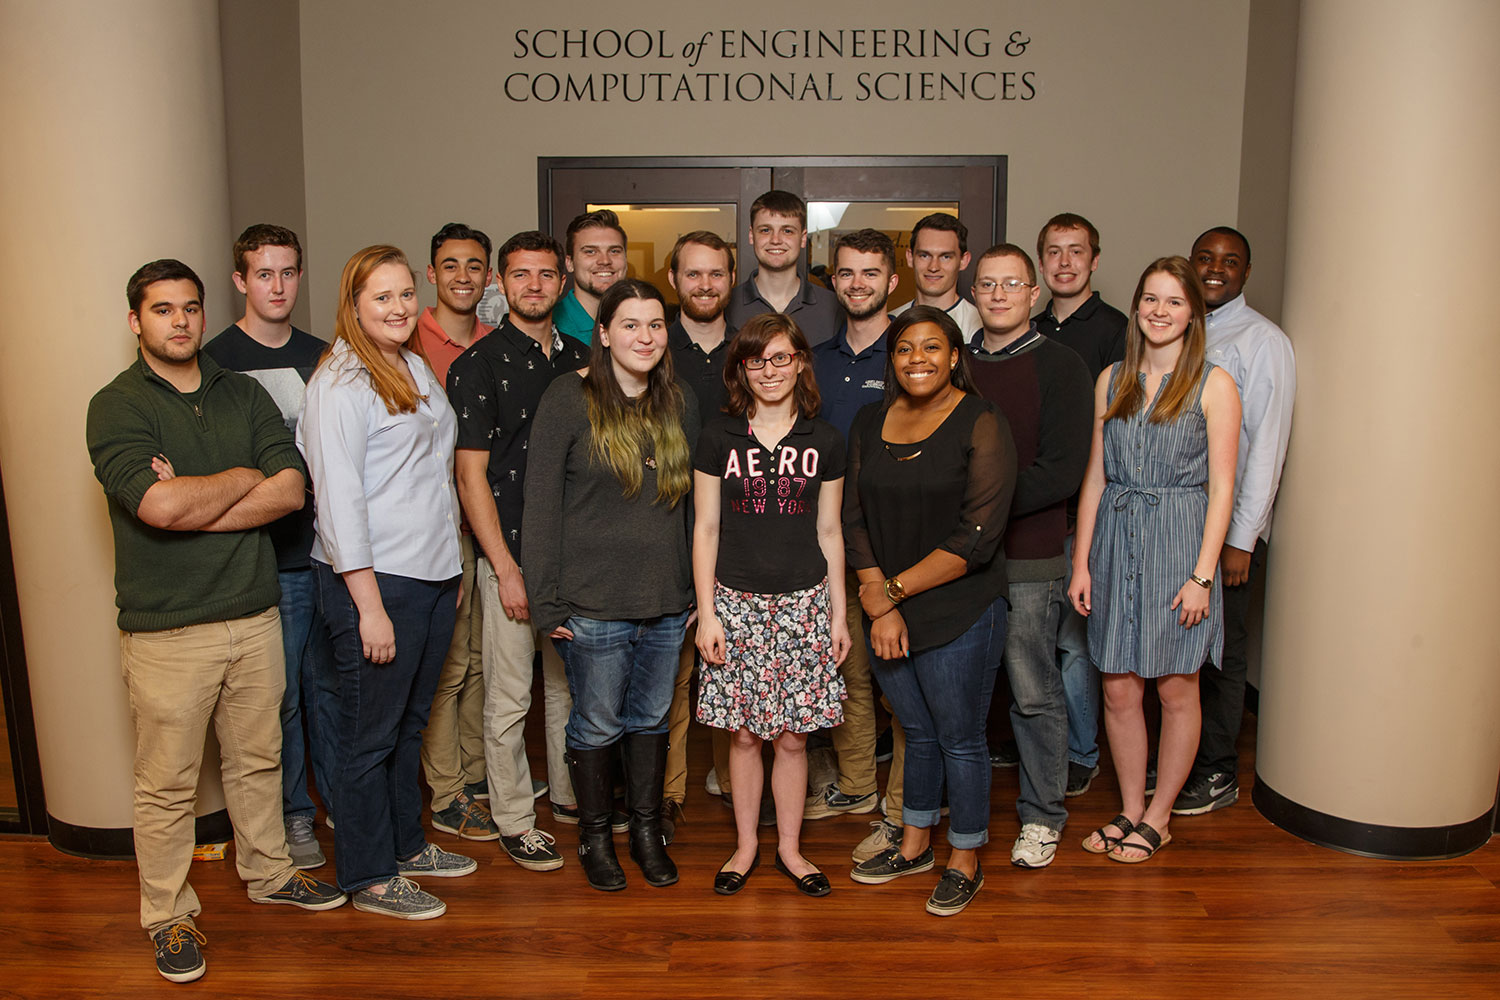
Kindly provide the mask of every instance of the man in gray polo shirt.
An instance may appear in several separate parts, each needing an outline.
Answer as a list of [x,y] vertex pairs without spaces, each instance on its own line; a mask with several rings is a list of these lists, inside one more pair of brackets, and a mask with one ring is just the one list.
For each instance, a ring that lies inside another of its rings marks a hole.
[[770,312],[784,313],[794,319],[812,346],[830,339],[839,327],[841,311],[832,293],[802,277],[797,270],[798,261],[807,244],[807,215],[805,203],[793,193],[772,189],[756,199],[751,208],[750,241],[759,267],[733,289],[726,314],[730,329],[740,329],[753,317]]

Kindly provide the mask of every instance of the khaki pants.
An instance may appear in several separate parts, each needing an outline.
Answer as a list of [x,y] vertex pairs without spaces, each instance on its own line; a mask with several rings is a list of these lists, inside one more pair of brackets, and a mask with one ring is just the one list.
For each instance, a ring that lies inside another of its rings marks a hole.
[[680,805],[685,801],[687,768],[686,748],[687,736],[692,713],[690,701],[691,681],[697,663],[696,622],[687,631],[681,651],[668,720],[669,737],[663,797]]
[[221,769],[226,803],[234,831],[236,867],[252,898],[264,897],[280,889],[295,872],[287,852],[282,815],[281,735],[279,712],[286,681],[279,613],[274,606],[256,616],[157,632],[121,633],[121,664],[136,732],[134,771],[134,836],[141,891],[141,922],[148,935],[178,922],[191,923],[202,907],[187,880],[194,846],[194,808],[208,725],[212,721],[221,749]]
[[[482,656],[484,684],[484,743],[493,817],[503,836],[515,836],[536,826],[529,761],[526,754],[524,724],[532,703],[533,659],[539,643],[531,622],[508,618],[500,601],[497,579],[486,558],[477,559],[477,583],[484,606]],[[550,797],[554,803],[573,805],[574,797],[564,758],[565,744],[564,731],[571,705],[564,668],[550,638],[540,637],[544,686],[544,718]]]
[[483,736],[484,682],[482,659],[483,600],[476,595],[475,552],[471,536],[463,535],[460,542],[463,562],[462,591],[454,633],[442,669],[423,739],[421,755],[425,777],[432,792],[432,808],[434,812],[447,808],[466,785],[479,784],[486,779]]
[[844,722],[829,733],[839,762],[839,789],[847,796],[860,797],[877,791],[875,754],[876,726],[870,661],[864,638],[862,614],[858,596],[858,578],[852,572],[846,576],[847,622],[851,637],[851,648],[839,670],[847,689],[847,697],[843,704]]

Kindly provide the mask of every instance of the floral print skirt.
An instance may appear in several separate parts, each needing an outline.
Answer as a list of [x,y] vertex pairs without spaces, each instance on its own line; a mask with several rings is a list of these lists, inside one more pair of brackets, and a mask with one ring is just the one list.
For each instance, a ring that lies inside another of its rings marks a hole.
[[784,732],[805,733],[842,724],[842,701],[848,696],[833,655],[827,579],[812,588],[781,594],[759,594],[731,590],[715,582],[714,606],[726,635],[726,663],[701,665],[697,720],[712,727],[734,731],[744,726],[761,739],[772,739]]

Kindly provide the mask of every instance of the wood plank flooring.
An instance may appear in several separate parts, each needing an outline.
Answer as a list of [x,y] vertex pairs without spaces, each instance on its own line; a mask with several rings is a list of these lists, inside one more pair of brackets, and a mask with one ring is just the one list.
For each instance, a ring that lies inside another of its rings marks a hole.
[[[588,890],[574,857],[560,873],[532,874],[499,857],[497,844],[473,844],[434,832],[434,842],[479,857],[482,869],[470,878],[426,882],[450,904],[446,917],[409,924],[344,908],[319,914],[248,903],[231,862],[194,864],[191,878],[203,902],[208,975],[198,983],[174,987],[159,978],[139,922],[134,864],[71,859],[38,839],[0,838],[0,997],[49,998],[196,996],[261,998],[510,997],[1134,997],[1500,997],[1500,841],[1453,862],[1397,863],[1363,859],[1312,846],[1269,825],[1249,802],[1252,756],[1244,755],[1240,804],[1207,816],[1173,821],[1174,842],[1150,863],[1130,867],[1086,854],[1077,845],[1086,832],[1111,817],[1119,805],[1109,767],[1086,796],[1069,801],[1073,813],[1055,864],[1028,872],[1006,863],[1015,828],[1016,771],[996,771],[991,845],[985,855],[987,883],[969,910],[953,919],[934,919],[921,909],[936,876],[919,876],[873,888],[848,881],[849,853],[874,816],[840,817],[805,824],[805,853],[828,872],[836,889],[827,899],[805,899],[769,865],[775,840],[764,830],[763,864],[741,895],[724,899],[711,893],[711,877],[733,847],[731,814],[702,790],[709,758],[706,732],[693,727],[687,819],[672,850],[683,877],[677,887],[650,889],[621,852],[631,886],[619,894]],[[568,856],[577,842],[573,828],[551,824],[542,799],[540,812]],[[332,833],[319,824],[320,838],[331,855]]]

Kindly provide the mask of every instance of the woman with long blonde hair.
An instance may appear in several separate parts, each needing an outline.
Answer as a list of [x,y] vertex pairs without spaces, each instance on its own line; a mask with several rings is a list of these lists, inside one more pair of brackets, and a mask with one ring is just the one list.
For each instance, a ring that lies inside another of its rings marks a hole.
[[[1122,796],[1121,814],[1084,839],[1083,849],[1127,864],[1146,861],[1171,839],[1167,826],[1173,803],[1190,770],[1200,733],[1198,672],[1207,658],[1219,663],[1223,637],[1221,588],[1215,574],[1231,514],[1241,405],[1232,377],[1205,361],[1205,306],[1200,281],[1187,259],[1176,256],[1154,260],[1138,282],[1127,327],[1125,360],[1102,373],[1096,385],[1094,436],[1088,468],[1081,490],[1069,599],[1088,622],[1090,654],[1103,675],[1106,728]],[[1148,679],[1155,679],[1162,706],[1157,786],[1148,805],[1145,798],[1147,738],[1142,701]]]
[[447,907],[407,876],[455,877],[475,871],[475,861],[428,844],[421,825],[420,740],[454,626],[461,568],[458,533],[459,507],[452,485],[456,419],[429,366],[404,346],[420,314],[411,267],[398,248],[379,244],[359,251],[347,262],[341,278],[334,339],[309,382],[297,439],[312,476],[316,509],[313,561],[340,679],[340,708],[335,797],[340,806],[335,836],[338,881],[358,909],[411,920],[439,917]]
[[666,760],[668,716],[677,667],[693,597],[688,550],[688,497],[692,484],[691,454],[700,428],[693,392],[673,375],[662,294],[643,282],[624,278],[611,287],[600,302],[590,364],[579,379],[563,375],[551,384],[538,406],[529,442],[521,559],[534,624],[554,639],[566,669],[573,705],[566,728],[567,753],[579,811],[579,855],[590,885],[606,892],[626,887],[611,839],[612,764],[617,754],[624,760],[631,854],[649,885],[675,884],[678,872],[666,853],[660,818]]

